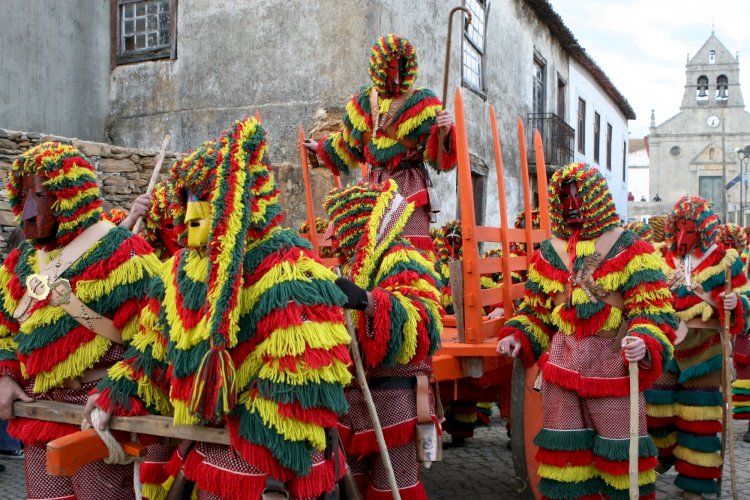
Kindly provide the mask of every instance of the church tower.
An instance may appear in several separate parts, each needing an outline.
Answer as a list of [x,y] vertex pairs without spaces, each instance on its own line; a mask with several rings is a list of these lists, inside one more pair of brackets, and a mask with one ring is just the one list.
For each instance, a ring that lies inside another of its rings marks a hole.
[[697,53],[686,63],[686,84],[681,106],[681,111],[690,108],[735,107],[744,108],[744,103],[739,83],[739,62],[737,57],[732,55],[713,33]]

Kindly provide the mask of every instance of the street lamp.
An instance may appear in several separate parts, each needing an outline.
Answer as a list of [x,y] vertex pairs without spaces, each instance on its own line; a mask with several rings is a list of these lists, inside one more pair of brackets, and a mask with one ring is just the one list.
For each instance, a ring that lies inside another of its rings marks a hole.
[[744,206],[745,196],[742,195],[745,193],[745,168],[750,160],[750,144],[741,149],[739,148],[735,149],[740,165],[740,176],[741,180],[740,201],[741,224],[744,228],[745,222],[745,217]]

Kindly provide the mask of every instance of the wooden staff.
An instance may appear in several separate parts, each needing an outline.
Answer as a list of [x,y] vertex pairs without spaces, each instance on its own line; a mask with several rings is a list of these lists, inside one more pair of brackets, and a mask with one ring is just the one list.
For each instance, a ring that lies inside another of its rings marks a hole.
[[[157,161],[148,185],[146,192],[147,194],[151,193],[158,178],[164,158],[167,147],[171,139],[171,135],[167,134],[164,139],[158,156]],[[142,222],[143,216],[140,216],[136,221],[132,231],[133,234],[137,234],[140,228]]]
[[[730,386],[731,376],[731,336],[730,332],[731,322],[731,311],[725,311],[725,315],[722,336],[722,369],[721,386],[723,398],[721,453],[722,462],[720,468],[721,474],[717,481],[718,491],[718,496],[721,496],[721,490],[723,471],[727,446],[729,450],[730,474],[730,483],[732,496],[733,500],[737,500],[738,498],[736,487],[735,464],[732,422],[730,417],[732,408],[732,399]],[[725,266],[725,297],[732,293],[732,285],[731,264]]]
[[[462,11],[465,13],[466,17],[464,28],[465,29],[471,24],[472,18],[471,12],[468,8],[461,6],[456,6],[449,13],[449,17],[447,37],[443,80],[442,99],[442,109],[444,110],[446,105],[448,85],[449,74],[450,54],[452,34],[452,22],[454,13],[458,11]],[[438,130],[438,149],[436,165],[437,165],[439,170],[442,163],[443,151],[443,144],[445,137],[445,133],[444,129]]]
[[[629,386],[630,408],[629,437],[629,457],[628,461],[629,483],[629,496],[630,500],[639,500],[639,483],[638,479],[639,475],[638,461],[639,453],[639,402],[640,398],[639,385],[639,369],[637,360],[629,362]],[[633,337],[626,337],[626,343],[632,341]]]
[[[393,500],[401,500],[400,494],[384,437],[377,412],[367,381],[361,357],[356,333],[354,329],[350,313],[348,309],[344,309],[344,313],[347,329],[351,339],[351,343],[350,348],[355,367],[357,381],[363,394],[373,425],[381,456],[386,472]],[[340,269],[336,269],[336,274],[341,277]]]

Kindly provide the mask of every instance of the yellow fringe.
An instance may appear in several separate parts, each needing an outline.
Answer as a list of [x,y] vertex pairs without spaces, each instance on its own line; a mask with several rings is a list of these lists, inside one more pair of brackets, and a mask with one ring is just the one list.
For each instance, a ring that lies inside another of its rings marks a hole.
[[[150,483],[142,483],[142,492],[143,498],[147,498],[150,500],[166,500],[168,492],[168,489],[165,489],[163,485],[154,484]],[[168,480],[170,482],[170,486],[174,479],[170,477]]]
[[697,273],[691,278],[694,283],[702,283],[711,278],[718,275],[724,276],[724,270],[727,265],[731,266],[737,256],[736,250],[732,249],[727,249],[725,256],[720,262],[712,266],[708,267]]
[[441,105],[433,105],[426,107],[418,114],[402,122],[399,126],[397,132],[397,138],[402,139],[414,130],[423,124],[425,120],[437,117],[437,113],[441,111]]
[[682,460],[691,464],[703,467],[721,467],[722,461],[719,452],[704,453],[695,451],[680,445],[677,445],[674,450],[674,456]]
[[320,451],[324,450],[326,446],[325,432],[323,427],[315,424],[306,423],[292,418],[284,418],[279,415],[279,406],[274,401],[256,396],[252,401],[249,400],[245,402],[246,409],[252,413],[257,412],[266,426],[274,428],[280,434],[290,441],[307,441],[316,449]]
[[569,483],[581,482],[597,477],[597,471],[593,465],[581,466],[559,467],[541,463],[543,464],[539,464],[538,473],[540,477],[557,481]]
[[689,406],[676,404],[676,414],[685,420],[692,421],[699,421],[720,420],[722,417],[722,410],[721,406]]
[[334,360],[331,365],[320,368],[314,370],[306,369],[298,365],[297,372],[285,371],[281,371],[276,360],[272,360],[266,364],[262,365],[258,373],[258,377],[264,379],[277,383],[285,383],[291,385],[303,385],[311,382],[318,383],[325,382],[343,385],[351,381],[352,375],[348,368],[348,365],[338,360]]
[[750,391],[750,380],[744,379],[737,379],[739,380],[735,380],[732,384],[732,387],[742,389],[749,389]]
[[677,442],[677,432],[673,432],[668,435],[663,437],[658,438],[653,436],[651,436],[654,443],[658,448],[663,449],[668,448],[673,445]]
[[107,339],[97,335],[89,342],[80,346],[64,360],[57,364],[48,372],[42,372],[36,375],[35,379],[34,388],[34,393],[41,393],[46,391],[55,387],[61,387],[66,379],[79,377],[87,370],[93,367],[96,363],[108,350],[111,344]]
[[[620,490],[628,490],[629,486],[629,474],[613,475],[605,472],[599,471],[599,475],[605,483],[614,488]],[[639,472],[638,477],[638,482],[639,486],[650,484],[656,482],[656,474],[654,469],[650,469],[646,471]]]
[[198,425],[199,423],[198,419],[189,411],[188,404],[186,401],[175,400],[171,398],[172,400],[172,405],[174,409],[173,420],[173,425]]
[[368,130],[367,124],[364,115],[359,112],[355,104],[356,96],[346,104],[346,111],[352,124],[355,129],[363,132]]
[[520,324],[524,332],[531,335],[536,342],[541,346],[543,352],[548,349],[550,340],[549,336],[534,323],[531,322],[530,319],[523,315],[520,315],[513,318],[513,321]]
[[561,282],[551,279],[539,273],[535,267],[530,267],[528,270],[528,279],[534,283],[538,283],[546,294],[552,295],[561,292],[565,289],[565,284]]
[[[74,209],[80,205],[82,199],[89,197],[99,197],[99,190],[98,186],[96,186],[77,193],[71,198],[57,200],[52,204],[52,208],[61,211],[66,211]],[[74,228],[78,223],[77,219],[68,223],[59,224],[62,229],[66,224]]]
[[408,318],[403,326],[402,331],[403,339],[400,352],[396,358],[396,361],[401,364],[406,364],[416,355],[418,333],[417,328],[420,318],[417,309],[412,302],[410,298],[405,296],[398,291],[394,291],[392,295],[400,304],[406,312]]
[[710,305],[702,301],[689,308],[681,311],[674,311],[678,319],[685,321],[698,317],[700,317],[702,321],[708,321],[713,314],[714,310]]
[[646,414],[651,417],[659,418],[663,418],[672,417],[677,415],[677,410],[675,404],[652,404],[646,403]]
[[267,339],[258,344],[253,353],[259,357],[269,356],[276,358],[301,355],[307,350],[312,348],[329,350],[341,344],[348,345],[351,340],[345,326],[341,323],[335,322],[318,322],[306,321],[299,325],[295,325],[277,329],[270,333]]

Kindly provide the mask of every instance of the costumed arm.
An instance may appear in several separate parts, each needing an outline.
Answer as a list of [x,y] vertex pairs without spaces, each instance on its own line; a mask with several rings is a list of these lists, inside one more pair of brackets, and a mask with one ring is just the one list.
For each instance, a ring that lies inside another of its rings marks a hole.
[[108,376],[99,383],[97,390],[100,393],[96,403],[103,411],[109,411],[118,416],[128,416],[149,414],[170,415],[172,410],[169,400],[169,383],[166,358],[167,340],[164,334],[164,316],[160,310],[164,294],[164,287],[161,277],[152,278],[147,297],[141,302],[140,313],[137,323],[137,329],[123,359],[109,369]]
[[240,316],[241,331],[245,333],[233,351],[239,399],[236,409],[228,420],[233,446],[247,461],[275,477],[286,478],[289,474],[306,477],[310,471],[310,449],[325,450],[324,428],[337,427],[337,418],[348,410],[343,389],[351,380],[348,346],[349,340],[341,307],[346,298],[334,283],[336,276],[316,259],[297,236],[289,232],[285,232],[249,253],[265,255],[252,266],[246,259],[246,269],[256,269],[244,280],[247,284],[241,295],[241,302],[250,306]]
[[647,389],[662,373],[672,356],[677,321],[672,306],[672,294],[666,284],[661,262],[653,253],[649,244],[637,239],[616,260],[622,259],[624,266],[622,271],[610,274],[612,280],[616,280],[623,297],[629,323],[627,335],[642,339],[647,349],[647,357],[639,363],[639,383],[641,391]]
[[556,331],[552,318],[552,312],[554,308],[553,297],[556,293],[563,291],[567,276],[565,272],[552,266],[545,256],[550,252],[555,252],[549,242],[544,242],[540,251],[534,252],[528,272],[528,278],[525,285],[525,294],[515,315],[506,322],[500,332],[500,338],[512,335],[521,345],[521,358],[525,366],[529,367],[542,356],[549,346],[551,337]]
[[364,90],[352,97],[346,107],[343,122],[340,130],[323,139],[318,148],[317,155],[324,165],[336,175],[340,173],[348,174],[352,170],[356,170],[360,162],[365,162],[363,134],[370,134],[372,123],[370,113],[369,94]]
[[[737,294],[737,305],[735,309],[731,311],[730,334],[734,335],[745,333],[748,328],[750,317],[750,285],[745,270],[745,266],[735,249],[727,249],[724,257],[721,262],[721,273],[716,275],[715,279],[717,286],[711,287],[710,294],[719,305],[718,310],[718,316],[721,325],[724,325],[725,310],[723,306],[723,299],[721,295],[725,290],[725,279],[724,270],[726,266],[731,266],[732,286],[732,292]],[[707,287],[707,283],[703,284]]]
[[17,358],[17,352],[18,344],[14,338],[19,328],[19,324],[13,317],[13,312],[18,300],[23,294],[19,281],[14,275],[14,269],[21,253],[16,248],[6,259],[0,268],[0,288],[3,292],[3,299],[0,305],[0,376],[9,376],[20,383],[23,379],[19,362]]
[[[445,134],[441,134],[441,128],[437,123],[437,116],[442,109],[442,102],[430,89],[422,88],[416,91],[406,102],[397,120],[397,137],[417,140],[421,144],[426,144],[423,154],[424,161],[439,172],[451,171],[457,164],[457,156],[455,126],[451,124]],[[442,157],[439,170],[437,163],[440,150],[442,148]],[[443,137],[442,145],[439,139]]]
[[357,328],[358,338],[366,367],[372,367],[382,363],[389,366],[419,362],[439,349],[442,329],[441,312],[441,295],[438,289],[440,280],[432,264],[407,242],[398,242],[385,253],[378,268],[375,286],[370,292],[375,304],[375,315],[371,318],[358,311],[353,312]]

